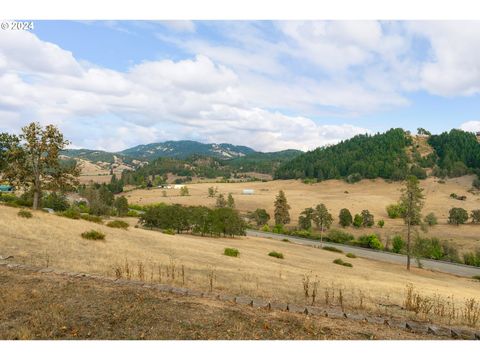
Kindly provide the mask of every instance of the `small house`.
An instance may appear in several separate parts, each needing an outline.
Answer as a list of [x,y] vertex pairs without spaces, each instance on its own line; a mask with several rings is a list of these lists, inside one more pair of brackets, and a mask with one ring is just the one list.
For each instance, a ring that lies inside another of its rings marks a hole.
[[243,195],[252,195],[254,194],[254,190],[252,189],[243,189],[242,192]]
[[185,187],[187,185],[181,184],[176,184],[172,187],[175,189],[181,189]]

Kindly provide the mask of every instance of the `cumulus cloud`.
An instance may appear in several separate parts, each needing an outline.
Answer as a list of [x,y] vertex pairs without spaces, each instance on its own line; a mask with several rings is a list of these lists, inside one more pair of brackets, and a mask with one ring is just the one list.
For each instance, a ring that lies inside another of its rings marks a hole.
[[476,51],[480,46],[480,22],[476,21],[427,21],[425,22],[414,22],[408,23],[408,29],[413,35],[427,40],[430,45],[430,52],[427,60],[421,64],[419,86],[433,94],[444,96],[468,96],[480,93],[480,52]]
[[[3,32],[0,37],[0,129],[11,131],[33,120],[59,125],[75,147],[97,148],[116,151],[141,143],[166,140],[193,139],[201,141],[229,142],[251,146],[259,150],[270,151],[288,148],[310,149],[349,137],[368,130],[348,125],[336,125],[320,124],[306,117],[285,115],[278,111],[269,110],[256,106],[256,93],[242,83],[243,79],[232,69],[201,54],[179,61],[166,60],[148,61],[133,66],[127,71],[121,72],[106,68],[93,66],[76,60],[71,53],[53,44],[42,41],[29,32]],[[32,49],[38,52],[37,60],[24,55]],[[264,96],[260,102],[267,108],[270,104]],[[262,88],[271,92],[272,86]]]
[[465,131],[474,132],[479,132],[480,130],[480,121],[469,121],[462,124],[461,124],[460,128]]

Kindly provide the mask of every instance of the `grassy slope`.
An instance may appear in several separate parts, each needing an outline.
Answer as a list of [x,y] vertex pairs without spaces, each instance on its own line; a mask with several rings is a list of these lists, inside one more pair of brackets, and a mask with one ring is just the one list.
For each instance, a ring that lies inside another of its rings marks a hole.
[[[166,282],[166,267],[173,261],[178,269],[183,265],[185,269],[185,286],[207,291],[209,279],[208,273],[213,270],[215,277],[215,289],[232,294],[244,294],[264,297],[272,300],[289,301],[300,303],[304,301],[302,283],[303,275],[310,272],[319,276],[319,299],[327,288],[342,289],[346,306],[352,308],[359,307],[360,297],[364,297],[364,304],[370,311],[379,311],[379,304],[393,304],[402,305],[406,283],[412,283],[425,294],[453,295],[460,306],[467,297],[480,298],[480,285],[472,280],[414,268],[410,274],[401,266],[361,259],[348,259],[355,265],[353,269],[332,264],[333,260],[343,255],[317,249],[266,239],[251,238],[217,239],[178,235],[172,236],[153,231],[131,228],[127,231],[115,229],[81,220],[71,220],[36,211],[32,219],[25,220],[17,216],[17,209],[0,206],[0,215],[3,221],[0,243],[1,255],[14,255],[15,261],[42,265],[49,264],[60,269],[114,275],[114,267],[125,263],[127,258],[131,270],[137,275],[139,262],[144,266],[146,278],[158,281],[158,265],[162,263],[163,281]],[[79,234],[90,229],[96,229],[106,233],[106,241],[93,241],[82,239]],[[240,249],[240,258],[233,258],[222,255],[225,246]],[[266,255],[274,249],[286,255],[283,261]],[[175,283],[182,284],[177,272]]]
[[0,269],[0,281],[2,285],[0,339],[434,339],[432,335],[418,335],[404,331],[393,329],[383,325],[375,325],[339,319],[335,320],[323,317],[315,317],[255,309],[201,298],[189,298],[156,292],[152,290],[107,284],[91,280],[71,279],[50,275],[40,275]]

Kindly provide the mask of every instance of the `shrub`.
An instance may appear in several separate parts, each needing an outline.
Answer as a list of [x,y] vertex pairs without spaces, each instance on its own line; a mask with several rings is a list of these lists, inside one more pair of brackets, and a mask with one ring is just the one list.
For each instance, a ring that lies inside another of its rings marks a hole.
[[273,251],[268,254],[269,256],[281,259],[284,259],[284,255],[281,253],[274,251]]
[[354,236],[351,234],[341,230],[333,229],[328,232],[327,236],[329,240],[329,241],[337,243],[346,243],[350,242],[354,240]]
[[33,216],[31,212],[27,210],[21,210],[16,214],[19,216],[23,218],[32,218]]
[[162,232],[162,233],[170,235],[175,235],[175,233],[176,233],[174,229],[168,228],[169,229],[164,229]]
[[353,224],[354,227],[358,228],[362,226],[363,220],[361,215],[360,214],[356,214],[354,217]]
[[341,259],[340,258],[333,260],[333,263],[344,266],[349,267],[353,267],[353,265],[351,263],[345,262]]
[[105,238],[105,234],[95,230],[91,230],[81,234],[82,238],[90,240],[104,240]]
[[321,249],[328,251],[340,253],[343,253],[343,251],[335,247],[331,246],[323,246],[323,248]]
[[424,219],[424,222],[430,226],[433,226],[437,224],[438,222],[436,215],[432,212],[428,214],[427,214]]
[[126,222],[121,220],[115,220],[107,223],[107,226],[113,228],[127,229],[129,226],[130,225]]
[[471,211],[471,215],[472,223],[476,224],[480,224],[480,209],[476,209]]
[[357,173],[353,173],[353,174],[348,175],[346,179],[346,182],[350,183],[354,183],[358,182],[362,180],[362,178],[361,174]]
[[285,242],[286,242],[290,243],[290,240],[285,238],[280,241]]
[[62,212],[56,214],[63,217],[66,217],[72,219],[80,219],[81,217],[80,211],[77,209],[73,207],[70,207],[70,208]]
[[480,275],[476,275],[472,276],[472,279],[479,281],[480,281]]
[[270,232],[271,230],[268,224],[266,224],[260,229],[261,231]]
[[405,242],[401,236],[399,235],[397,235],[393,237],[392,242],[392,251],[395,253],[399,253],[403,250],[405,246]]
[[224,251],[224,255],[234,257],[238,257],[240,252],[239,251],[238,249],[232,248],[225,248]]
[[43,197],[42,202],[42,207],[46,208],[50,208],[54,210],[55,211],[64,211],[68,209],[70,205],[65,196],[61,194],[57,194],[56,192],[53,192]]
[[355,254],[351,253],[347,253],[346,256],[346,257],[351,258],[356,258],[357,256]]
[[464,253],[463,256],[464,263],[467,265],[475,266],[480,267],[480,249],[477,249],[476,252],[472,252]]
[[310,230],[295,230],[297,231],[293,231],[291,235],[300,237],[305,238],[311,238],[312,236],[312,234]]
[[1,202],[10,203],[16,202],[18,199],[15,195],[11,194],[0,194],[0,200]]
[[345,208],[344,208],[340,210],[339,217],[339,223],[342,227],[346,227],[351,225],[353,221],[352,216],[349,210]]
[[359,237],[357,242],[360,246],[378,250],[382,249],[383,246],[376,234],[372,234],[370,235],[364,235]]
[[130,210],[128,211],[126,216],[129,217],[138,217],[139,215],[140,214],[136,211],[134,210]]
[[379,220],[377,224],[379,226],[377,227],[383,228],[385,224],[384,220]]
[[391,204],[386,207],[386,210],[389,218],[393,219],[402,217],[403,215],[403,207],[399,204]]
[[103,222],[102,218],[98,216],[87,214],[81,214],[80,216],[82,220],[90,221],[95,223],[102,224]]
[[480,178],[477,178],[473,180],[472,185],[475,188],[480,190]]
[[410,174],[413,175],[419,179],[426,179],[427,177],[427,175],[426,170],[417,165],[413,165],[410,170]]
[[362,225],[365,227],[372,227],[374,224],[374,216],[368,211],[370,210],[363,210],[361,213],[362,221]]
[[285,233],[283,226],[283,224],[276,224],[272,229],[273,234],[274,233],[283,234]]
[[468,219],[468,213],[465,209],[461,208],[452,208],[449,212],[449,214],[448,223],[457,225],[464,224]]

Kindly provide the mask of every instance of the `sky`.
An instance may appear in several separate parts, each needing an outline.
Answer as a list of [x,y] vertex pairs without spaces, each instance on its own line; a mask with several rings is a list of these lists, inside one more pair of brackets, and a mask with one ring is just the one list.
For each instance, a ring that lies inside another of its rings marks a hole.
[[334,143],[358,134],[381,132],[393,127],[401,127],[413,131],[422,126],[435,134],[455,128],[480,132],[480,21],[154,21],[34,21],[34,29],[30,31],[0,30],[0,132],[20,133],[21,127],[33,121],[57,125],[71,143],[70,147],[118,151],[140,144],[183,139],[249,146],[259,151],[276,151],[291,148],[307,150]]

